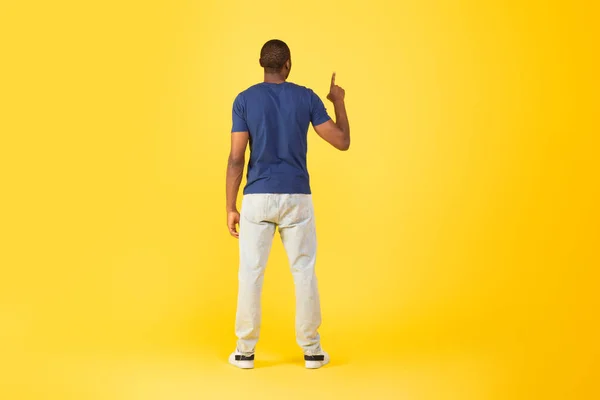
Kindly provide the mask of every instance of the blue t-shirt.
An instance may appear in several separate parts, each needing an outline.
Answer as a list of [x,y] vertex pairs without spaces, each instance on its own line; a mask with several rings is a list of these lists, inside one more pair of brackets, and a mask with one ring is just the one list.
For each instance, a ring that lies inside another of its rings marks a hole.
[[260,83],[249,88],[238,95],[233,104],[233,121],[232,132],[249,132],[250,156],[247,175],[247,183],[244,189],[244,194],[265,193],[311,194],[306,162],[307,150],[307,134],[310,122],[314,126],[327,122],[330,118],[322,101],[312,90],[289,82],[279,84],[271,83]]

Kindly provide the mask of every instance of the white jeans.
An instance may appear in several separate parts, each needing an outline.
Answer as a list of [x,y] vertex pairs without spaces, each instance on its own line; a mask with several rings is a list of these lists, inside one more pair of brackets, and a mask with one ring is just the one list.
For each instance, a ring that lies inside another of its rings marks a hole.
[[250,194],[243,197],[241,212],[239,240],[240,256],[238,301],[236,319],[237,350],[246,355],[253,354],[259,337],[261,318],[261,296],[264,274],[276,227],[278,227],[282,241],[286,251],[294,280],[296,301],[296,339],[299,346],[303,349],[305,354],[315,354],[320,352],[320,338],[318,331],[321,321],[320,300],[315,272],[316,250],[316,237],[313,204],[311,195],[299,194]]

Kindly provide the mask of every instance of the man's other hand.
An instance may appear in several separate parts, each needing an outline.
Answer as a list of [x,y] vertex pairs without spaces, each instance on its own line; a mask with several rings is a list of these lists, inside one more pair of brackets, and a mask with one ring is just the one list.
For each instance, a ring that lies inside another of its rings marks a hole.
[[227,223],[229,231],[232,236],[236,238],[239,238],[239,233],[236,225],[239,225],[240,219],[240,213],[236,210],[234,211],[229,211],[227,214]]

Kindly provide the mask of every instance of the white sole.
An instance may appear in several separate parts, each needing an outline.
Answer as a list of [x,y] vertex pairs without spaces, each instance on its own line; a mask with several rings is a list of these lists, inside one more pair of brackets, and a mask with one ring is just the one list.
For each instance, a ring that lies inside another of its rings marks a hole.
[[253,369],[254,367],[254,363],[251,361],[237,361],[231,362],[230,360],[230,364],[238,368],[243,369]]
[[328,364],[330,361],[331,360],[327,359],[323,361],[305,361],[305,367],[308,369],[317,369],[322,367]]

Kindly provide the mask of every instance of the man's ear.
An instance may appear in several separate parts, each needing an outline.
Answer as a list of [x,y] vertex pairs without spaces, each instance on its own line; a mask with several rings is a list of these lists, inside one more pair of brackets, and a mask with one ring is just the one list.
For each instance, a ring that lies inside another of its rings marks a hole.
[[291,60],[287,60],[285,64],[285,65],[288,71],[289,70],[291,69]]
[[260,57],[259,59],[259,64],[262,68],[263,66],[262,60]]

